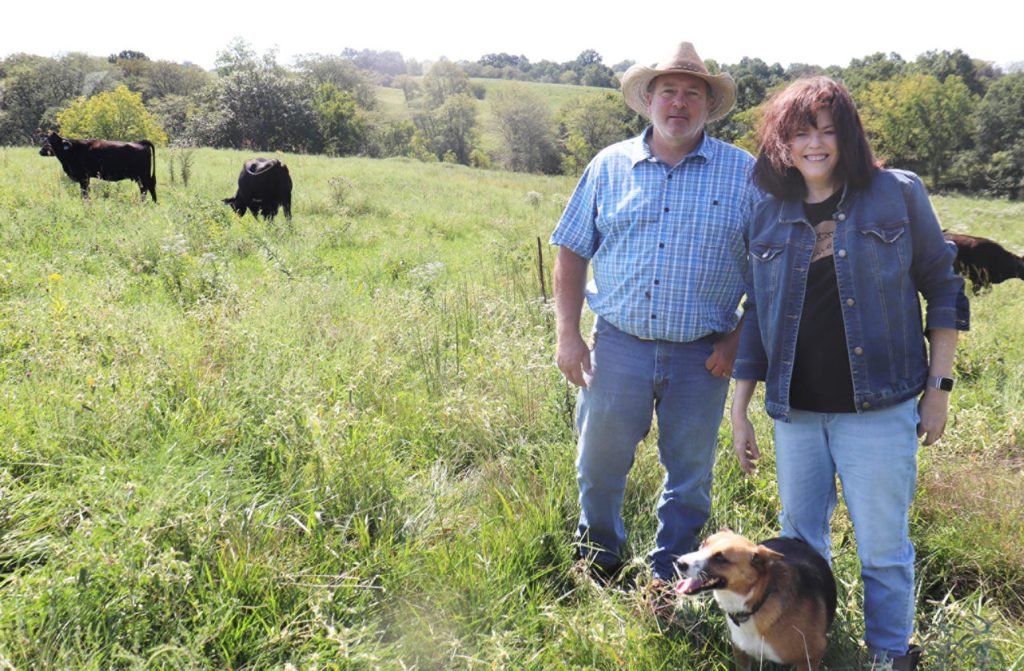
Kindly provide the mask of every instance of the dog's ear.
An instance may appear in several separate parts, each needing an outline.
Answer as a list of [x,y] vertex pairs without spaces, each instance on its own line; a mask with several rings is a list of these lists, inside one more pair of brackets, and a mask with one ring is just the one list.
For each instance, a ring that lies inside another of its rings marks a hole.
[[758,546],[754,551],[751,560],[751,564],[757,568],[763,568],[778,560],[782,559],[784,555],[763,546]]
[[718,531],[719,533],[723,532],[734,533],[732,529],[726,526],[721,526]]

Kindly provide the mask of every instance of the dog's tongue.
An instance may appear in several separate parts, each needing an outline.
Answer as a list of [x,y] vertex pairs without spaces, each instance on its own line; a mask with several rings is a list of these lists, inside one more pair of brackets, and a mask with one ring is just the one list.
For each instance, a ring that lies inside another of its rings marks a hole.
[[691,577],[679,581],[675,588],[676,593],[688,594],[700,587],[702,583],[700,580]]

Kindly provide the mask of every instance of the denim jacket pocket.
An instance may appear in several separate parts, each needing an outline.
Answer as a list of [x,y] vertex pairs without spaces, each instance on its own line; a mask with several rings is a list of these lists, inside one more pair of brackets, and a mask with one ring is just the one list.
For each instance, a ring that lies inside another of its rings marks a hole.
[[754,242],[751,247],[750,256],[754,282],[754,286],[758,289],[758,297],[773,295],[778,289],[783,271],[785,244],[778,242]]
[[860,228],[862,250],[876,277],[881,278],[893,278],[906,276],[912,261],[912,245],[905,220],[897,220],[892,222],[867,224]]

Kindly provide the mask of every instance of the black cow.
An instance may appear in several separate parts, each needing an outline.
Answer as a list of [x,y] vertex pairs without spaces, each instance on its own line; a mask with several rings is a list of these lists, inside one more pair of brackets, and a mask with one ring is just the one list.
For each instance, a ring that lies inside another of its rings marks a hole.
[[945,239],[956,246],[957,254],[954,264],[956,272],[969,279],[972,284],[972,292],[977,293],[983,288],[1014,278],[1024,279],[1024,257],[1015,255],[993,240],[970,235],[944,232]]
[[282,206],[287,218],[291,220],[291,204],[292,182],[287,166],[277,159],[256,158],[246,160],[238,179],[238,187],[235,197],[224,199],[224,203],[229,204],[242,217],[248,209],[254,217],[260,215],[271,220]]
[[77,140],[63,138],[56,133],[51,133],[40,148],[40,156],[57,156],[65,173],[80,185],[82,197],[87,198],[90,178],[96,178],[108,181],[131,179],[137,183],[143,196],[148,192],[156,203],[155,147],[150,141],[128,142],[89,139]]

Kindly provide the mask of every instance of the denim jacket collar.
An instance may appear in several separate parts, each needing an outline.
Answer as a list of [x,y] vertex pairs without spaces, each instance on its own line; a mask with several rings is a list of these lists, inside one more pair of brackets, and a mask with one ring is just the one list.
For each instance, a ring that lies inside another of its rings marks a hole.
[[[790,200],[781,202],[781,206],[779,220],[783,223],[807,223],[803,200]],[[837,213],[844,216],[839,217],[840,220],[845,220],[845,212],[849,210],[853,197],[853,193],[849,188],[848,184],[844,183],[840,200],[837,206]]]

